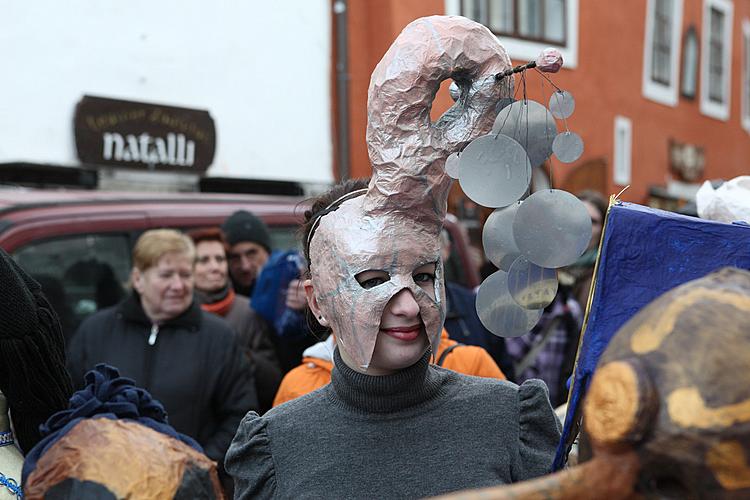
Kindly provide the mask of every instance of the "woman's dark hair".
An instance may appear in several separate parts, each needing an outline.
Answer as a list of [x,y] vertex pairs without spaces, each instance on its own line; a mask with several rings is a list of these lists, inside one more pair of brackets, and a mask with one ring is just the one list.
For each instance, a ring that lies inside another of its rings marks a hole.
[[324,215],[323,211],[329,212],[338,207],[328,207],[334,202],[345,195],[354,191],[367,188],[369,181],[366,177],[358,179],[352,179],[344,181],[334,186],[327,192],[311,200],[310,208],[304,212],[304,221],[301,226],[300,233],[305,258],[309,267],[310,262],[309,245],[311,234],[314,230],[315,223],[318,218]]
[[[333,186],[330,190],[317,197],[310,200],[310,208],[304,212],[304,220],[300,227],[299,234],[303,248],[305,258],[307,265],[307,273],[309,278],[310,261],[309,248],[310,238],[316,227],[316,220],[338,207],[330,205],[349,193],[366,188],[369,182],[367,178],[350,179]],[[321,326],[307,305],[305,311],[306,322],[312,333],[319,341],[324,340],[330,333],[330,328]]]

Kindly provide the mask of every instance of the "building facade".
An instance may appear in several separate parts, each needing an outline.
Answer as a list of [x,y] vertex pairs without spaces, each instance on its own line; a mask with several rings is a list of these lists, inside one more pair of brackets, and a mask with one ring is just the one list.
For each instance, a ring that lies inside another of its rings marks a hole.
[[[554,185],[574,192],[589,188],[613,195],[630,185],[620,198],[676,210],[693,197],[695,190],[705,180],[729,179],[749,172],[750,131],[750,2],[725,0],[631,0],[624,2],[589,0],[348,0],[349,52],[349,124],[351,175],[366,176],[370,171],[365,142],[367,89],[370,73],[401,29],[416,17],[437,14],[465,15],[481,22],[494,31],[516,64],[533,60],[543,47],[559,47],[566,63],[561,71],[551,77],[556,85],[571,92],[576,100],[575,113],[567,121],[568,128],[582,137],[585,146],[582,157],[570,165],[553,160],[543,167]],[[527,77],[527,97],[546,104],[553,88],[532,72]],[[443,88],[434,103],[434,115],[438,115],[453,103]]]
[[[750,153],[750,3],[746,0],[630,0],[623,2],[592,0],[298,0],[272,5],[257,1],[208,4],[197,1],[132,2],[126,7],[85,0],[7,4],[0,22],[0,37],[4,74],[0,115],[0,175],[11,165],[29,171],[41,164],[98,172],[98,188],[187,189],[201,179],[225,178],[327,184],[338,178],[368,176],[371,171],[365,142],[367,90],[372,70],[400,31],[415,18],[437,14],[465,15],[482,22],[495,32],[515,63],[528,62],[547,46],[558,47],[566,64],[553,78],[556,85],[573,93],[577,106],[566,126],[584,139],[584,154],[572,165],[550,160],[535,176],[538,185],[550,184],[575,192],[589,187],[611,195],[629,186],[622,199],[678,209],[704,180],[728,179],[747,172],[746,159]],[[533,72],[528,73],[526,95],[545,104],[554,88]],[[132,116],[151,117],[160,116],[163,127],[143,130],[128,121]],[[452,104],[445,82],[432,107],[436,118]],[[133,104],[124,111],[110,111],[116,100]],[[462,203],[458,186],[451,201]]]

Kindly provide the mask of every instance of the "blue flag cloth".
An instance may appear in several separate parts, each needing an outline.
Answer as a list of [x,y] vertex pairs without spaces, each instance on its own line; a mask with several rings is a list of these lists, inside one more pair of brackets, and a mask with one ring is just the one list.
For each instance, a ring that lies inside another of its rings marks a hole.
[[603,236],[595,281],[595,288],[579,350],[563,433],[553,465],[553,470],[559,470],[564,466],[578,427],[582,402],[600,357],[617,331],[642,308],[667,291],[686,282],[700,278],[723,267],[731,266],[750,270],[750,228],[745,224],[731,224],[709,221],[627,203],[618,202],[609,208]]
[[121,419],[134,421],[151,429],[179,440],[203,454],[203,449],[195,440],[178,432],[168,424],[166,411],[160,402],[152,398],[149,392],[136,386],[133,380],[119,375],[119,370],[106,364],[99,364],[85,375],[86,387],[74,393],[69,402],[69,409],[54,413],[40,428],[42,439],[25,457],[22,474],[22,484],[26,484],[26,480],[36,467],[38,461],[44,453],[80,421],[89,418],[98,418]]

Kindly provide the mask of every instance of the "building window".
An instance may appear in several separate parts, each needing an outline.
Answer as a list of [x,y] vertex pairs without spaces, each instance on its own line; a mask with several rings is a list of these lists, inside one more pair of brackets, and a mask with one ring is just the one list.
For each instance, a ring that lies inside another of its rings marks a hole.
[[689,98],[694,98],[696,94],[697,86],[698,56],[698,37],[694,26],[690,26],[686,32],[683,44],[682,59],[682,68],[681,91],[682,95]]
[[703,19],[703,47],[701,53],[701,111],[708,116],[723,120],[728,120],[729,113],[731,66],[731,39],[733,6],[730,0],[704,0]]
[[742,118],[741,120],[743,128],[750,133],[750,19],[744,19],[742,25],[742,30],[743,34],[742,39],[742,97],[741,106]]
[[723,80],[724,76],[723,59],[722,55],[725,48],[723,42],[723,33],[725,25],[724,13],[717,9],[712,8],[709,15],[710,21],[708,71],[709,75],[708,80],[709,84],[708,89],[709,100],[721,104],[724,100],[724,91]]
[[566,68],[573,68],[577,66],[578,22],[578,0],[446,0],[446,15],[461,15],[475,20],[487,26],[493,33],[497,34],[510,57],[518,61],[534,60],[542,49],[552,45],[560,48]]
[[542,42],[561,46],[565,46],[565,0],[461,0],[461,10],[462,14],[486,25],[497,35]]
[[648,0],[647,5],[645,38],[644,47],[643,93],[645,97],[660,103],[675,107],[678,100],[678,64],[680,52],[679,40],[682,21],[683,0]]
[[616,185],[625,186],[631,184],[631,163],[632,141],[632,123],[630,119],[622,116],[616,116],[614,124],[614,151],[613,174],[613,180]]
[[674,27],[672,21],[673,17],[672,12],[672,5],[677,3],[670,0],[654,0],[654,7],[655,5],[652,50],[652,62],[651,77],[653,81],[669,86],[670,82],[671,55],[672,51],[671,36]]

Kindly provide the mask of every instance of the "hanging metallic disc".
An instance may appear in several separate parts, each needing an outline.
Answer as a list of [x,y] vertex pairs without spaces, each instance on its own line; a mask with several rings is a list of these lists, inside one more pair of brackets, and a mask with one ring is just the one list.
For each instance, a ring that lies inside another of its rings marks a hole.
[[550,97],[549,104],[549,110],[555,118],[562,119],[568,118],[574,112],[575,106],[575,100],[570,92],[558,90],[553,93]]
[[566,131],[567,132],[562,132],[555,137],[552,146],[553,152],[558,160],[565,163],[571,163],[577,160],[583,154],[583,142],[580,136],[574,132]]
[[539,320],[542,313],[542,309],[525,309],[518,305],[508,291],[507,278],[507,273],[503,271],[497,271],[491,275],[480,285],[476,299],[476,309],[481,322],[489,331],[498,336],[505,337],[517,337],[529,332]]
[[459,171],[460,185],[465,194],[473,201],[483,206],[496,208],[506,206],[516,201],[525,194],[531,180],[531,167],[524,148],[516,141],[506,135],[487,135],[478,138],[471,142],[461,153],[459,157],[460,164]]
[[459,179],[459,154],[456,152],[450,155],[446,160],[445,164],[445,168],[446,174],[450,177],[454,179]]
[[552,143],[557,133],[557,129],[555,120],[551,113],[540,103],[530,100],[519,100],[501,109],[496,118],[492,130],[495,134],[499,133],[513,138],[523,146],[527,153],[532,167],[541,165],[552,154]]
[[591,218],[585,206],[577,197],[563,190],[550,189],[535,192],[524,201],[517,211],[513,225],[514,239],[522,255],[538,266],[549,268],[556,268],[572,264],[586,249],[590,240],[592,229]]
[[554,299],[558,289],[557,270],[537,266],[521,255],[513,262],[508,272],[508,286],[510,294],[519,305],[526,309],[542,309],[551,303]]
[[508,271],[511,265],[518,257],[520,253],[513,237],[513,220],[520,202],[509,205],[504,208],[497,209],[492,212],[485,222],[482,235],[482,239],[485,256],[497,267],[501,270]]

